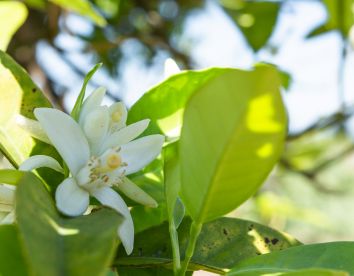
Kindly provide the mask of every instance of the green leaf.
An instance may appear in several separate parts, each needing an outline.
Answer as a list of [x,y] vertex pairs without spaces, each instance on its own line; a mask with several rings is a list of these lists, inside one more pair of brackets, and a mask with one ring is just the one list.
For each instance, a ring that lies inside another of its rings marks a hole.
[[[164,166],[165,194],[167,209],[168,217],[169,221],[174,220],[175,214],[175,208],[177,201],[178,195],[180,188],[180,172],[178,154],[178,143],[176,142],[165,147],[164,152]],[[178,212],[180,212],[182,208],[178,208],[176,215],[179,216]]]
[[166,205],[165,203],[159,203],[158,207],[156,208],[152,208],[139,205],[138,206],[134,206],[131,210],[131,214],[133,218],[134,224],[134,229],[135,233],[138,233],[143,231],[149,228],[160,224],[167,220],[167,216]]
[[[174,276],[174,274],[172,270],[170,270],[163,268],[132,268],[124,267],[119,269],[119,276]],[[193,272],[188,272],[187,271],[186,276],[191,276]]]
[[[229,218],[220,218],[220,219],[204,224],[197,242],[195,252],[189,268],[195,270],[201,269],[224,274],[223,269],[227,269],[232,267],[241,260],[266,253],[285,249],[292,246],[296,246],[300,244],[299,242],[287,235],[260,224],[244,220]],[[115,263],[120,266],[144,267],[155,266],[164,266],[170,268],[172,261],[172,254],[168,226],[167,222],[160,226],[154,227],[140,233],[135,236],[135,245],[133,253],[127,257],[124,250],[121,246]],[[179,228],[179,241],[181,252],[185,252],[189,237],[189,232],[191,221],[188,219],[183,221]]]
[[354,23],[354,14],[352,8],[354,1],[352,0],[340,0],[342,1],[334,0],[324,0],[322,1],[326,8],[327,12],[327,18],[326,22],[315,29],[309,34],[307,36],[308,38],[323,34],[333,30],[339,31],[343,37],[348,37],[350,29]]
[[191,95],[192,95],[206,84],[219,76],[228,72],[229,69],[215,68],[199,71],[185,71],[179,74],[174,75],[156,86],[142,96],[131,108],[128,115],[128,124],[139,121],[143,119],[149,118],[151,122],[148,129],[144,132],[146,136],[148,134],[162,133],[168,136],[179,136],[181,127],[184,107]]
[[17,185],[18,181],[23,177],[23,172],[21,171],[9,169],[3,169],[5,170],[0,170],[0,183],[4,183],[12,185]]
[[[25,160],[30,156],[41,154],[51,156],[56,159],[61,163],[62,159],[54,148],[54,147],[33,138],[24,130],[17,125],[16,120],[18,114],[34,120],[33,110],[38,107],[51,107],[51,104],[41,91],[31,79],[25,70],[19,65],[8,55],[0,50],[0,143],[0,150],[16,169]],[[63,176],[59,173],[47,168],[38,169],[39,174],[53,189],[63,180]]]
[[169,222],[169,229],[172,249],[173,261],[173,269],[175,274],[179,271],[181,266],[180,261],[180,254],[179,247],[178,234],[177,229],[182,221],[185,214],[185,209],[182,201],[178,198],[178,194],[180,189],[180,168],[178,154],[178,142],[174,142],[165,147],[163,155],[164,155],[164,171],[165,193],[168,220]]
[[7,159],[16,167],[26,159],[35,150],[38,154],[43,151],[46,151],[50,146],[31,138],[26,132],[16,125],[15,120],[17,113],[34,120],[33,110],[37,107],[50,107],[52,106],[37,86],[33,82],[23,68],[19,65],[9,56],[0,50],[0,108],[1,112],[0,117],[0,149],[5,150],[4,154]]
[[[271,275],[288,276],[348,276],[350,275],[346,272],[337,270],[319,269],[307,269],[303,270],[297,270],[299,271],[281,273],[271,274]],[[270,274],[267,273],[267,275],[270,275]]]
[[350,275],[346,272],[337,270],[319,269],[314,268],[310,269],[303,269],[290,272],[285,272],[267,273],[269,272],[264,273],[256,272],[248,272],[237,274],[237,276],[257,276],[261,275],[268,276],[348,276]]
[[101,27],[105,26],[107,23],[104,17],[99,14],[94,8],[92,4],[87,0],[49,0],[52,2],[63,8],[77,13],[81,15],[89,18],[96,24]]
[[44,0],[25,0],[26,5],[32,8],[38,9],[41,10],[45,10],[46,8],[46,1]]
[[185,208],[183,203],[179,197],[178,197],[176,201],[176,203],[174,209],[173,216],[174,224],[177,230],[184,217],[186,212],[185,213]]
[[145,168],[139,172],[129,176],[132,181],[147,193],[155,199],[158,204],[158,208],[151,208],[140,205],[126,197],[122,196],[126,202],[128,206],[133,207],[131,210],[131,214],[133,218],[134,223],[135,233],[140,232],[144,230],[153,226],[158,225],[167,220],[167,215],[164,191],[163,175],[162,171],[163,163],[162,159],[156,159]]
[[117,243],[117,228],[121,220],[120,216],[112,210],[106,209],[100,210],[90,215],[73,218],[64,218],[59,215],[55,208],[52,200],[39,179],[32,173],[24,173],[23,177],[19,180],[16,196],[16,212],[19,229],[23,242],[25,255],[32,271],[36,275],[100,275],[104,273],[109,265],[114,253]]
[[184,122],[180,142],[181,179],[182,179],[181,192],[182,199],[188,212],[197,223],[202,223],[223,215],[233,210],[254,194],[268,175],[278,160],[283,149],[287,126],[286,114],[279,90],[281,83],[280,77],[276,69],[267,65],[261,65],[250,71],[231,69],[203,87],[189,101],[184,114]]
[[277,20],[281,6],[281,3],[277,2],[263,1],[249,1],[241,0],[237,1],[233,0],[220,0],[221,4],[226,12],[241,31],[248,43],[254,51],[260,50],[267,42],[272,34],[273,30],[276,26]]
[[241,273],[257,273],[257,275],[264,273],[289,272],[304,269],[315,268],[339,270],[348,272],[350,275],[354,274],[354,264],[353,260],[354,248],[354,242],[332,242],[330,243],[304,245],[269,254],[264,255],[248,259],[238,263],[227,275],[244,275]]
[[1,225],[0,228],[0,275],[5,276],[21,276],[28,275],[28,273],[25,262],[21,247],[17,229],[14,225]]
[[135,268],[128,268],[124,267],[119,269],[119,276],[174,276],[173,271],[162,268],[139,268],[141,269]]
[[83,102],[85,97],[86,87],[88,83],[97,70],[102,66],[102,63],[98,63],[88,72],[84,79],[83,85],[79,95],[72,110],[71,115],[76,121],[79,119],[79,115],[82,107]]
[[5,51],[11,39],[14,34],[24,22],[26,20],[28,13],[26,6],[23,3],[15,1],[1,1],[0,4],[0,50]]

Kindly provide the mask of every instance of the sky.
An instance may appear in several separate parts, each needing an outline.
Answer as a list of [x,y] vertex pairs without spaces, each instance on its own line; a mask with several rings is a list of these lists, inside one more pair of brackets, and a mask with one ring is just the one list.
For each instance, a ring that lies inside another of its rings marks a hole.
[[[310,39],[304,39],[308,33],[326,19],[326,11],[319,1],[288,1],[283,7],[277,25],[269,42],[270,45],[281,45],[275,56],[266,50],[262,50],[255,56],[246,43],[241,33],[235,28],[233,23],[213,0],[209,0],[203,10],[191,14],[185,24],[182,39],[193,40],[194,44],[191,50],[191,55],[196,69],[202,69],[215,66],[248,69],[257,61],[265,61],[278,65],[281,69],[290,73],[292,77],[292,84],[289,90],[283,94],[288,111],[290,120],[290,131],[295,132],[300,131],[323,116],[333,113],[340,107],[340,99],[338,95],[338,74],[341,50],[341,41],[338,33],[332,32]],[[163,80],[164,60],[169,57],[162,52],[154,60],[153,64],[150,68],[146,68],[141,60],[132,58],[122,66],[123,73],[121,79],[117,80],[110,79],[102,72],[97,73],[94,78],[97,82],[104,83],[109,91],[119,94],[129,107],[148,89]],[[65,99],[65,104],[70,110],[82,83],[82,79],[69,69],[45,42],[40,42],[37,49],[40,64],[53,73],[51,77],[66,85],[70,92]],[[79,54],[77,50],[84,46],[77,38],[67,34],[63,34],[58,37],[56,42],[64,48],[73,50],[69,57],[86,72],[92,66],[90,56]],[[352,103],[354,99],[354,79],[350,77],[354,72],[354,54],[349,54],[345,65],[344,76],[345,99],[347,103]],[[90,23],[80,17],[72,15],[69,19],[69,24],[77,31],[83,34],[88,33],[93,29]],[[133,57],[136,53],[136,46],[133,40],[122,45],[124,54]]]

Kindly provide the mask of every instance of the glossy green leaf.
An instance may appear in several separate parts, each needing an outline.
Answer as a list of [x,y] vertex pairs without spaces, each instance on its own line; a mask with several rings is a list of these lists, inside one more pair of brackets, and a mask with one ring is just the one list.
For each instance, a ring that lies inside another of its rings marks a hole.
[[131,214],[133,218],[134,224],[134,232],[137,233],[141,232],[145,230],[154,226],[159,225],[167,220],[167,216],[166,205],[165,203],[159,203],[158,207],[156,208],[152,208],[139,205],[138,206],[134,206],[131,210]]
[[46,1],[44,0],[27,0],[23,1],[25,2],[27,6],[41,10],[45,10],[46,6]]
[[95,73],[102,65],[102,63],[98,63],[88,72],[84,79],[83,85],[78,97],[72,110],[71,115],[75,120],[79,120],[79,116],[82,106],[85,96],[86,88],[88,83]]
[[31,153],[35,148],[44,147],[43,143],[37,141],[33,139],[23,130],[16,126],[15,120],[17,113],[29,118],[34,119],[33,110],[36,107],[49,107],[51,106],[49,102],[44,96],[38,87],[33,82],[25,71],[9,56],[0,50],[0,108],[1,112],[0,117],[0,144],[8,151],[4,155],[16,166],[24,161]]
[[186,211],[183,203],[179,197],[178,197],[176,201],[173,214],[173,218],[176,229],[178,229],[178,228],[182,221],[186,213]]
[[129,268],[125,267],[119,269],[119,276],[172,276],[174,275],[172,270],[170,270],[163,268]]
[[[173,271],[165,268],[133,268],[123,267],[119,269],[119,276],[174,276],[174,275]],[[185,276],[191,276],[193,272],[187,272]]]
[[17,229],[14,225],[1,225],[0,228],[0,275],[5,276],[24,276],[28,275],[28,273],[25,262],[21,247]]
[[0,143],[6,151],[4,154],[7,159],[16,167],[21,163],[29,156],[30,156],[33,150],[41,151],[47,146],[42,144],[44,143],[32,139],[26,132],[16,125],[16,115],[20,114],[26,117],[33,119],[33,109],[37,107],[50,107],[49,101],[45,98],[40,90],[33,82],[24,70],[9,56],[5,53],[0,51],[0,111]]
[[64,218],[59,215],[54,206],[54,203],[50,196],[39,179],[32,173],[24,173],[23,177],[19,180],[16,196],[16,212],[19,229],[23,242],[25,255],[32,271],[34,275],[73,275],[77,276],[82,275],[101,275],[109,265],[117,245],[117,228],[120,222],[121,218],[115,211],[106,209],[100,210],[90,215],[73,218]]
[[4,183],[12,185],[16,185],[23,176],[23,172],[21,171],[9,169],[3,169],[5,170],[0,170],[0,183]]
[[[24,69],[19,65],[9,56],[5,53],[0,51],[0,142],[0,150],[4,155],[12,164],[16,168],[26,159],[32,155],[40,154],[49,155],[61,162],[61,158],[53,147],[38,140],[34,139],[26,132],[16,124],[16,116],[19,114],[31,119],[35,119],[32,111],[37,107],[51,107],[51,104],[41,91],[31,79]],[[47,168],[39,169],[40,174],[51,186],[55,187],[62,179],[62,175]]]
[[[169,137],[179,137],[183,119],[183,114],[185,106],[190,97],[209,83],[223,75],[228,73],[231,69],[223,68],[211,68],[206,70],[196,71],[184,71],[171,77],[157,85],[143,95],[131,108],[128,115],[128,124],[133,123],[148,118],[151,120],[149,127],[144,133],[145,135],[152,134],[161,133]],[[288,78],[282,75],[284,86],[288,85]]]
[[176,142],[169,145],[164,149],[164,169],[165,191],[165,195],[166,199],[167,209],[169,220],[174,220],[175,208],[178,195],[180,188],[180,172],[178,154],[178,143]]
[[242,275],[242,273],[258,273],[258,275],[265,273],[290,272],[302,269],[318,268],[345,271],[352,275],[354,274],[354,264],[353,260],[354,248],[354,242],[333,242],[329,243],[304,245],[269,254],[264,255],[252,258],[239,262],[227,275]]
[[346,272],[337,270],[319,269],[314,268],[310,269],[303,269],[290,272],[281,272],[271,273],[265,272],[267,273],[253,272],[248,272],[237,274],[237,276],[258,276],[262,275],[267,276],[348,276],[350,275]]
[[180,189],[180,168],[178,154],[178,142],[173,143],[164,148],[164,171],[165,193],[168,220],[169,224],[169,229],[172,249],[173,263],[173,269],[175,273],[179,270],[181,266],[180,261],[180,254],[178,236],[177,228],[178,228],[185,214],[185,209],[182,201],[178,198],[178,194]]
[[97,25],[102,27],[106,25],[106,21],[104,17],[98,13],[90,2],[91,1],[85,0],[49,0],[52,2],[63,8],[77,13],[81,15],[89,18]]
[[340,0],[342,1],[334,0],[324,0],[322,1],[326,8],[327,12],[327,19],[324,24],[319,26],[310,33],[307,37],[312,37],[334,30],[339,31],[343,37],[348,37],[350,29],[354,23],[354,14],[352,9],[354,2],[353,0]]
[[[300,270],[292,272],[278,273],[272,274],[270,275],[289,276],[348,276],[350,275],[346,272],[337,270],[319,269],[307,269],[303,270]],[[268,272],[267,275],[269,275]]]
[[[200,269],[223,273],[223,269],[231,268],[237,263],[244,259],[274,251],[282,250],[292,246],[296,246],[300,244],[299,242],[287,235],[260,224],[244,220],[229,218],[220,218],[220,219],[204,224],[196,246],[195,253],[190,264],[189,268],[195,270]],[[163,266],[172,268],[172,254],[168,226],[167,222],[160,226],[154,227],[136,235],[134,251],[130,256],[126,256],[124,250],[121,246],[115,263],[120,266],[147,267],[155,265]],[[189,219],[183,221],[179,228],[179,241],[181,252],[185,252],[189,237],[189,230],[191,222]]]
[[27,17],[28,12],[26,7],[23,3],[15,1],[1,1],[0,4],[0,50],[5,51],[13,35],[24,22]]
[[181,194],[183,202],[188,212],[197,223],[202,223],[226,214],[236,208],[255,193],[268,175],[278,160],[283,150],[287,126],[286,114],[279,90],[281,83],[279,74],[275,68],[267,65],[260,65],[251,71],[245,71],[233,69],[210,82],[197,92],[188,103],[184,115],[184,122],[180,140],[181,184]]
[[273,30],[276,26],[277,20],[281,6],[281,2],[261,1],[248,1],[242,0],[238,1],[232,0],[220,0],[221,3],[224,9],[244,35],[246,40],[253,50],[257,51],[264,47],[272,34]]
[[226,73],[229,69],[215,68],[199,71],[186,71],[171,77],[156,86],[142,96],[131,108],[128,115],[128,124],[139,121],[143,119],[149,118],[151,122],[145,134],[162,133],[168,136],[179,136],[181,127],[184,107],[191,95],[192,95],[202,87],[217,77]]
[[162,173],[163,161],[160,159],[156,159],[145,168],[139,172],[129,176],[132,181],[147,193],[155,199],[158,204],[158,208],[151,208],[143,206],[127,198],[122,195],[128,206],[132,206],[131,213],[133,218],[135,231],[137,233],[156,225],[158,225],[167,220],[167,215],[164,191],[163,175]]

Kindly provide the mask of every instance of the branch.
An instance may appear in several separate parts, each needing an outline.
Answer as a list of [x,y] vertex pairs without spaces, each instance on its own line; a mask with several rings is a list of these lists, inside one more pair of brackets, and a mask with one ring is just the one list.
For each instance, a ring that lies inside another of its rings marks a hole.
[[325,193],[336,194],[341,195],[347,191],[343,190],[337,190],[329,189],[319,182],[317,178],[317,175],[324,170],[335,163],[336,163],[348,156],[350,154],[354,152],[354,145],[351,145],[345,149],[338,154],[334,157],[326,160],[321,163],[314,168],[310,170],[301,170],[294,168],[294,167],[288,160],[284,159],[280,160],[280,164],[285,168],[295,173],[300,174],[304,176],[310,180],[315,188],[321,192]]
[[339,111],[327,117],[320,119],[316,122],[308,127],[304,130],[300,132],[292,134],[288,134],[287,141],[291,141],[299,138],[306,134],[308,134],[314,131],[324,129],[340,124],[344,123],[347,120],[354,114],[354,105],[343,108],[343,111]]

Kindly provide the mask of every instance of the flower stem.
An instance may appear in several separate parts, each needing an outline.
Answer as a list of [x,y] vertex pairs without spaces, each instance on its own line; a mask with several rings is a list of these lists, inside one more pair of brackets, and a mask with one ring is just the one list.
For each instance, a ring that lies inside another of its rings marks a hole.
[[176,275],[181,268],[180,257],[179,245],[178,238],[178,233],[176,230],[175,224],[173,219],[169,221],[169,230],[172,248],[173,260],[173,266],[174,274]]
[[190,261],[194,253],[196,242],[201,230],[203,224],[193,221],[191,225],[190,231],[190,235],[188,245],[186,250],[185,257],[182,263],[182,266],[177,275],[182,276],[184,276],[186,272]]

